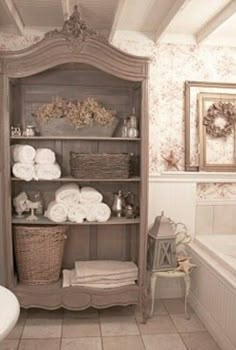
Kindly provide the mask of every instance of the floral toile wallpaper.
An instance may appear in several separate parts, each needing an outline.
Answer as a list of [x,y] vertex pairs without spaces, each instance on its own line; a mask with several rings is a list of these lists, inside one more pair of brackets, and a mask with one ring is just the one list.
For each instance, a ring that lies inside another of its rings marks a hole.
[[198,199],[207,200],[221,200],[219,199],[226,200],[236,200],[236,183],[198,183],[197,186],[197,197]]
[[[115,37],[113,44],[122,50],[137,55],[150,57],[149,112],[150,146],[150,174],[152,175],[160,173],[167,170],[184,170],[184,80],[197,81],[236,82],[236,48],[222,47],[196,46],[198,45],[157,44],[145,37],[139,38],[124,34],[120,34]],[[43,34],[34,34],[23,37],[15,36],[7,34],[0,34],[0,50],[16,50],[24,48],[40,40]],[[168,161],[171,155],[174,159],[175,165],[171,167]],[[192,154],[193,158],[197,155]]]

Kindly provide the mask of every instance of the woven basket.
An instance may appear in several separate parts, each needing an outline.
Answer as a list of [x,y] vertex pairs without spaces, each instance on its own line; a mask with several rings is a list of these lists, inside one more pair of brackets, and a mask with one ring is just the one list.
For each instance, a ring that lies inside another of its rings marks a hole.
[[19,279],[23,283],[29,285],[36,285],[49,284],[59,280],[64,250],[66,228],[62,226],[33,226],[15,226],[14,231],[16,261]]
[[71,175],[76,178],[106,179],[110,178],[113,179],[115,178],[124,179],[129,177],[129,172],[130,158],[129,154],[123,153],[115,154],[117,153],[98,153],[94,154],[90,153],[86,154],[82,153],[71,152],[70,162],[71,170]]

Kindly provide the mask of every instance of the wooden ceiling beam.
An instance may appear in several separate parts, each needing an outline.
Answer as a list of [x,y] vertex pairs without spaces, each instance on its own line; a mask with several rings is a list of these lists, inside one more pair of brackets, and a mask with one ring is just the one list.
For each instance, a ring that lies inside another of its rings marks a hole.
[[24,24],[21,18],[15,5],[12,0],[2,0],[2,2],[3,4],[10,16],[13,20],[13,21],[18,33],[21,35],[25,34],[24,33]]
[[110,31],[109,38],[109,42],[112,42],[115,35],[115,33],[118,27],[119,19],[121,18],[121,14],[124,7],[125,1],[127,0],[119,0],[117,6],[114,17],[112,26]]
[[178,13],[178,12],[182,10],[190,0],[176,0],[173,4],[168,12],[161,22],[158,25],[155,34],[155,41],[158,42],[162,37],[165,33],[166,30],[175,17]]
[[228,4],[208,22],[196,33],[196,40],[198,44],[202,42],[207,38],[218,28],[227,20],[233,15],[236,13],[236,0],[233,0]]

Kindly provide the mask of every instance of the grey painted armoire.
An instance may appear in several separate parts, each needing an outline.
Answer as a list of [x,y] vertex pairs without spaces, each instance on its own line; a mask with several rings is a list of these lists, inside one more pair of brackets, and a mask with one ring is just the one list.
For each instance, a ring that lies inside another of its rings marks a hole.
[[[101,308],[118,305],[138,304],[143,307],[146,299],[146,290],[145,275],[146,267],[148,191],[148,109],[147,105],[148,89],[148,59],[132,56],[117,49],[91,31],[80,27],[78,22],[75,27],[80,31],[72,31],[65,24],[61,31],[57,30],[48,33],[43,40],[32,46],[19,51],[0,53],[0,201],[0,244],[1,282],[15,293],[23,308],[38,307],[48,309],[54,309],[62,307],[75,310],[84,309],[91,306]],[[119,190],[135,193],[140,211],[139,217],[133,219],[119,218],[111,220],[103,224],[92,223],[68,224],[68,236],[63,261],[63,267],[71,268],[75,260],[103,259],[112,260],[132,260],[138,265],[139,277],[135,285],[104,290],[78,287],[62,288],[61,281],[52,285],[36,286],[29,286],[19,283],[14,255],[14,224],[29,224],[25,219],[15,220],[12,204],[12,198],[21,191],[40,191],[46,203],[64,182],[75,182],[81,185],[87,184],[100,190],[111,206],[113,193]],[[71,99],[82,99],[92,96],[116,110],[120,119],[130,115],[133,107],[138,118],[139,130],[139,138],[121,138],[119,133],[113,137],[84,137],[63,135],[63,130],[60,136],[45,136],[41,135],[33,137],[10,135],[10,126],[20,124],[23,128],[28,124],[32,124],[33,113],[40,104],[50,101],[56,94]],[[138,156],[140,163],[140,172],[138,176],[125,179],[91,179],[75,179],[71,177],[69,167],[69,151],[101,153],[132,153]],[[14,178],[11,173],[10,145],[19,144],[31,144],[35,147],[49,147],[55,151],[63,172],[62,178],[55,181],[33,181],[27,182]]]

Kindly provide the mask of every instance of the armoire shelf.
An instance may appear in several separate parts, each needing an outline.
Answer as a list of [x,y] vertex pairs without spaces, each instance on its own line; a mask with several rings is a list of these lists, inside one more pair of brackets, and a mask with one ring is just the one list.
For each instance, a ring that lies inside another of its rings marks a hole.
[[92,137],[72,136],[35,136],[31,137],[27,136],[13,136],[9,139],[13,140],[22,141],[30,140],[28,141],[41,140],[65,140],[72,141],[70,140],[91,141],[120,141],[125,142],[123,141],[134,142],[138,142],[142,139],[140,138],[116,137]]
[[[77,178],[71,177],[67,176],[69,177],[62,177],[57,179],[51,180],[32,180],[29,182],[76,182],[80,183],[87,182],[128,182],[138,182],[142,179],[139,177],[131,177],[126,179],[122,179],[114,178],[115,179],[107,178],[102,178],[98,179],[90,178],[83,179],[85,178]],[[19,178],[13,177],[12,176],[11,181],[16,182],[24,182],[26,181]]]
[[92,222],[85,221],[82,223],[75,223],[68,221],[60,223],[56,223],[50,220],[45,217],[39,217],[39,221],[29,221],[25,218],[20,218],[14,217],[12,218],[12,222],[13,224],[34,225],[57,225],[55,224],[64,225],[126,225],[137,224],[141,223],[139,218],[135,218],[127,219],[124,217],[119,218],[113,217],[111,217],[108,221],[104,222],[96,222],[98,221]]
[[[23,308],[37,307],[48,309],[64,308],[76,310],[84,309],[91,306],[101,308],[116,305],[138,304],[144,311],[147,295],[146,274],[147,224],[148,192],[148,109],[147,105],[148,85],[148,58],[138,57],[122,52],[98,37],[87,34],[82,38],[75,37],[72,41],[60,31],[55,31],[36,44],[21,51],[9,52],[0,52],[0,150],[0,164],[4,164],[0,194],[0,207],[4,209],[0,226],[0,243],[4,248],[4,255],[0,256],[0,262],[4,267],[4,284],[16,294]],[[29,286],[19,281],[14,254],[14,228],[19,225],[56,225],[45,217],[35,222],[30,222],[23,218],[17,218],[13,215],[12,198],[23,191],[31,193],[40,191],[46,208],[49,202],[54,199],[56,190],[64,183],[76,182],[80,186],[90,183],[102,193],[104,202],[111,206],[114,194],[121,190],[125,193],[133,192],[140,214],[138,218],[131,219],[111,217],[109,221],[102,223],[97,222],[77,224],[70,222],[60,223],[67,226],[67,237],[62,267],[72,269],[75,260],[127,260],[135,262],[138,267],[138,279],[136,285],[102,290],[93,288],[76,287],[62,288],[62,280],[54,284]],[[24,136],[10,136],[11,125],[20,125],[24,128],[35,121],[32,116],[42,104],[50,101],[54,96],[61,96],[70,100],[83,100],[91,96],[105,104],[109,109],[116,110],[120,123],[114,137],[84,137],[65,134],[52,136],[43,135],[30,137]],[[137,156],[140,162],[138,176],[125,179],[118,178],[96,179],[89,175],[86,179],[71,178],[70,165],[70,151],[85,153],[132,153]],[[51,148],[56,154],[57,161],[61,166],[63,177],[55,180],[25,181],[12,177],[11,168],[10,146],[18,143],[31,145],[36,148],[45,147]],[[140,137],[136,138],[121,137],[120,128],[124,117],[131,115],[134,106]]]

